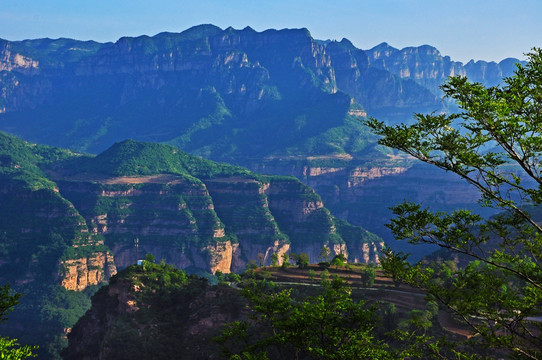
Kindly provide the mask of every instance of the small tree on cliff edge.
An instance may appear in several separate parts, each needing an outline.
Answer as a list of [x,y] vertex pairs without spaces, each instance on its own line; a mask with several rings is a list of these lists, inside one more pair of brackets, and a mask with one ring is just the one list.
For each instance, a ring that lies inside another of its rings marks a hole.
[[455,100],[461,109],[461,113],[449,115],[442,114],[416,115],[414,124],[390,126],[371,118],[367,123],[382,138],[378,143],[401,150],[425,162],[458,175],[480,191],[482,205],[499,209],[499,215],[487,220],[469,211],[459,210],[452,213],[434,213],[416,204],[404,203],[394,208],[395,217],[389,226],[397,238],[416,244],[424,243],[435,244],[473,260],[469,265],[453,274],[453,280],[445,283],[435,278],[433,270],[420,264],[409,265],[403,254],[389,250],[382,262],[383,267],[396,278],[415,286],[422,287],[452,310],[472,328],[476,340],[484,345],[504,349],[519,358],[542,359],[542,324],[530,320],[542,314],[542,228],[540,222],[542,196],[542,49],[533,49],[525,66],[518,65],[514,76],[505,79],[502,87],[487,88],[480,84],[468,82],[464,77],[452,77],[442,88],[446,96]]
[[296,257],[296,262],[298,266],[300,269],[304,269],[308,267],[309,266],[310,258],[308,254],[304,253],[298,253]]

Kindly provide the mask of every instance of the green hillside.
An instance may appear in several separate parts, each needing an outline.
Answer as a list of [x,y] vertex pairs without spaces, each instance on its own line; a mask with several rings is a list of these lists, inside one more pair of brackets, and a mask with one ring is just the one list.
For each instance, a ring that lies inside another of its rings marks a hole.
[[215,162],[199,158],[188,154],[172,146],[153,143],[144,143],[131,140],[126,140],[115,144],[97,156],[82,159],[80,163],[72,164],[72,168],[79,172],[92,172],[112,176],[131,176],[165,174],[173,174],[189,176],[197,178],[211,178],[219,176],[256,176],[244,168]]

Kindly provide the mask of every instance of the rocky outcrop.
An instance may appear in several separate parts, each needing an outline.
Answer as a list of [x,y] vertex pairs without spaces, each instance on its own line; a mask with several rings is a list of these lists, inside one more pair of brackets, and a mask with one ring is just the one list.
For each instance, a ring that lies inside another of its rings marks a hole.
[[240,244],[233,244],[228,241],[221,243],[217,243],[211,246],[208,246],[204,249],[209,252],[210,264],[210,271],[214,274],[217,270],[223,273],[230,273],[232,268],[233,255],[236,251]]
[[0,71],[15,71],[26,75],[30,75],[37,74],[39,70],[39,61],[35,60],[28,56],[25,56],[13,50],[12,45],[8,41],[0,39]]
[[[68,335],[70,339],[77,339],[78,344],[76,346],[74,341],[70,351],[79,352],[83,350],[84,354],[78,355],[78,358],[95,359],[102,358],[98,356],[99,348],[96,348],[95,343],[104,337],[117,317],[122,314],[127,314],[135,312],[139,309],[134,300],[133,292],[138,291],[138,287],[133,285],[127,280],[122,280],[109,285],[106,289],[99,292],[99,296],[93,301],[94,306],[93,311],[89,312],[81,319],[89,324],[92,323],[92,327],[86,327],[84,335],[78,330],[81,325],[75,327]],[[71,358],[68,354],[65,358]],[[102,350],[107,352],[107,349]]]
[[353,246],[349,248],[350,250],[347,258],[349,262],[360,263],[373,263],[380,264],[380,255],[384,246],[384,242],[374,242],[372,243],[364,243],[357,247]]
[[[211,339],[219,335],[224,324],[237,320],[247,319],[246,302],[237,289],[223,286],[209,286],[207,282],[197,278],[179,281],[178,273],[159,268],[150,270],[132,267],[113,278],[109,285],[102,288],[92,299],[92,307],[78,322],[68,335],[69,345],[62,353],[62,359],[97,359],[140,358],[160,358],[219,359],[220,346]],[[159,280],[166,278],[176,279],[167,284],[160,284]],[[124,340],[131,345],[126,348]]]
[[114,263],[113,256],[106,252],[101,253],[94,253],[84,258],[63,261],[60,266],[65,269],[61,281],[61,285],[68,290],[81,291],[85,289],[89,286],[101,284],[105,282],[112,276],[116,274],[116,267]]

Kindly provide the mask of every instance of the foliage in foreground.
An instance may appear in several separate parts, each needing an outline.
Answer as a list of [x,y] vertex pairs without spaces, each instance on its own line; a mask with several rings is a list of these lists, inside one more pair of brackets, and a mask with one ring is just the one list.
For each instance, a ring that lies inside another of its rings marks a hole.
[[388,251],[381,265],[396,279],[424,289],[451,309],[457,316],[470,326],[475,336],[472,341],[480,349],[499,349],[514,358],[542,359],[542,323],[533,321],[542,314],[542,227],[536,219],[537,208],[542,202],[542,49],[533,49],[525,66],[518,65],[514,76],[505,79],[504,86],[487,88],[480,84],[468,82],[464,77],[452,77],[442,88],[446,96],[456,101],[462,111],[457,114],[417,114],[415,124],[390,126],[373,119],[367,123],[381,137],[380,143],[403,151],[425,162],[458,175],[480,191],[482,205],[500,210],[500,214],[488,220],[469,211],[459,210],[452,213],[434,213],[418,204],[404,203],[394,207],[395,218],[389,226],[397,239],[406,240],[415,244],[434,244],[474,261],[467,266],[451,273],[446,282],[436,275],[435,269],[422,264],[409,265],[406,255]]
[[[0,359],[11,360],[18,360],[37,356],[32,352],[38,348],[26,345],[22,346],[18,344],[17,339],[13,339],[6,337],[0,337]],[[7,321],[7,316],[13,309],[13,307],[19,303],[20,294],[11,294],[11,290],[9,285],[0,286],[0,323]]]

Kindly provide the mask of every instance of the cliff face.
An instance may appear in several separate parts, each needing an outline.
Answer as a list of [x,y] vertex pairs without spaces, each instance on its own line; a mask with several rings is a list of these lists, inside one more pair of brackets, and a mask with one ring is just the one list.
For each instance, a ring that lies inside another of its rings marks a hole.
[[112,255],[107,252],[95,252],[87,257],[76,259],[62,261],[61,265],[65,268],[65,272],[62,277],[61,284],[67,290],[81,291],[92,285],[98,285],[104,283],[112,276],[116,274],[116,267]]
[[373,115],[391,115],[388,110],[393,109],[394,117],[402,116],[404,120],[408,119],[413,111],[423,112],[438,109],[437,98],[427,89],[417,84],[425,86],[426,84],[414,81],[414,77],[403,76],[404,74],[394,72],[395,68],[388,68],[373,65],[373,59],[374,53],[368,52],[355,48],[352,43],[344,39],[340,42],[333,41],[327,44],[326,49],[333,61],[338,88],[347,93]]
[[0,40],[0,71],[16,71],[26,75],[30,75],[38,73],[39,67],[39,61],[33,59],[27,56],[25,56],[15,51],[14,50],[9,42],[5,40]]
[[[328,246],[338,252],[347,253],[345,240],[335,226],[336,221],[324,207],[320,197],[309,188],[293,178],[287,179],[270,178],[264,182],[240,177],[207,179],[197,182],[170,175],[155,182],[158,177],[135,177],[113,178],[99,181],[57,180],[61,194],[72,201],[86,220],[91,232],[103,236],[114,256],[116,266],[123,268],[133,263],[147,253],[183,269],[196,269],[213,272],[219,270],[224,273],[243,270],[249,261],[271,264],[271,255],[276,253],[280,256],[288,251],[309,253],[312,262],[317,262],[322,246]],[[71,262],[69,287],[81,287],[85,280],[76,280],[72,274],[85,267],[85,260]],[[357,262],[375,262],[378,258],[369,254],[369,249],[358,243],[356,253],[367,251],[366,256],[356,256]],[[355,238],[362,243],[375,241],[359,233]],[[137,237],[138,243],[136,249],[134,241]]]
[[71,204],[60,195],[57,189],[28,189],[15,182],[4,179],[0,184],[0,218],[1,243],[3,250],[0,260],[0,279],[16,285],[24,285],[56,282],[71,290],[82,290],[89,286],[105,282],[116,270],[112,257],[100,239],[89,233],[84,219]]
[[[327,164],[316,164],[310,167],[302,163],[269,161],[263,164],[253,164],[253,170],[270,174],[287,174],[298,178],[313,188],[322,198],[324,202],[334,215],[377,234],[383,238],[387,245],[399,250],[411,252],[416,259],[433,250],[418,246],[410,246],[402,242],[397,242],[385,225],[393,215],[390,208],[404,201],[420,203],[434,210],[448,212],[461,208],[471,209],[486,215],[492,215],[492,210],[478,206],[479,193],[474,189],[456,176],[446,173],[427,165],[413,164],[411,159],[390,155],[388,161],[370,166],[358,166],[347,161],[335,164],[329,160]],[[361,245],[365,250],[354,255],[352,245],[347,243],[349,258],[363,259],[367,251],[365,245]]]
[[[289,251],[309,253],[311,262],[317,262],[321,248],[326,245],[336,253],[352,254],[354,262],[377,262],[378,258],[370,251],[380,246],[381,238],[334,218],[326,208],[319,195],[295,178],[258,175],[240,167],[217,163],[189,155],[171,146],[127,140],[117,144],[98,156],[85,156],[66,150],[28,143],[0,132],[0,268],[0,280],[10,282],[16,290],[34,295],[26,297],[13,317],[22,329],[10,329],[11,333],[22,340],[34,336],[44,344],[54,340],[59,348],[77,318],[87,310],[85,303],[93,286],[104,283],[120,269],[128,267],[151,253],[157,261],[193,272],[227,272],[244,270],[248,262],[270,264],[273,254],[278,254],[280,264],[283,255]],[[211,319],[194,325],[190,333],[197,334]]]

